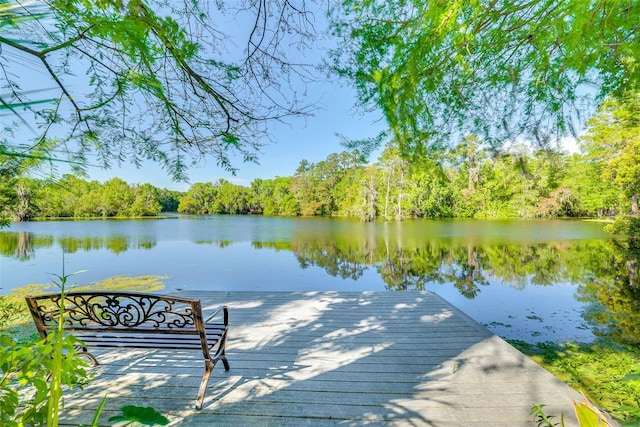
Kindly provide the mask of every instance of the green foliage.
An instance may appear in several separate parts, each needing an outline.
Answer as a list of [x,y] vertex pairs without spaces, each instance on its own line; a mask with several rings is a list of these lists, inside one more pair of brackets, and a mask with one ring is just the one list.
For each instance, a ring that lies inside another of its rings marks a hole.
[[[85,359],[78,355],[76,349],[80,342],[73,336],[64,334],[63,325],[63,315],[60,319],[58,327],[38,342],[19,343],[7,335],[0,335],[3,346],[0,358],[1,375],[0,380],[0,418],[2,425],[15,426],[38,424],[54,427],[58,425],[59,412],[62,402],[62,386],[71,387],[81,385],[87,378],[86,368],[88,364]],[[58,276],[60,291],[64,293],[68,276]],[[63,305],[59,312],[64,313]]]
[[[584,401],[578,402],[574,401],[573,404],[579,427],[611,427],[611,425],[604,414],[585,398]],[[561,418],[559,422],[554,422],[554,416],[546,414],[543,409],[545,405],[541,404],[537,404],[532,406],[531,414],[538,427],[565,427],[564,414],[561,414]]]
[[545,404],[536,404],[532,406],[531,415],[536,423],[537,427],[556,427],[560,426],[564,427],[564,414],[561,415],[561,420],[555,423],[553,415],[547,415],[544,411]]
[[[605,217],[620,212],[628,212],[630,207],[621,190],[613,181],[602,178],[606,164],[605,159],[595,160],[590,155],[568,154],[552,149],[530,151],[527,146],[517,145],[505,152],[496,153],[478,137],[470,136],[460,142],[453,151],[436,159],[425,157],[408,160],[402,156],[397,145],[388,144],[376,163],[365,165],[358,151],[332,153],[324,160],[314,163],[303,160],[293,176],[254,180],[249,188],[223,179],[213,182],[193,184],[185,194],[159,189],[148,184],[128,184],[117,177],[103,183],[88,182],[68,174],[54,182],[22,178],[11,180],[4,213],[25,219],[65,217],[80,218],[112,218],[154,216],[169,207],[186,214],[259,214],[268,215],[341,216],[358,218],[364,221],[415,218],[507,218]],[[17,194],[21,187],[23,196],[21,203]]]
[[574,402],[574,409],[580,425],[582,427],[609,427],[609,423],[607,422],[605,417],[600,412],[597,408],[587,401],[578,403]]
[[592,344],[582,344],[568,343],[564,344],[542,343],[534,345],[518,341],[509,341],[517,348],[533,358],[537,362],[571,386],[584,392],[586,396],[614,417],[626,423],[636,422],[640,417],[640,381],[635,380],[635,374],[640,373],[640,350],[635,348],[597,342]]
[[607,98],[600,106],[598,112],[588,122],[588,132],[581,140],[582,146],[586,153],[588,158],[598,162],[602,168],[602,177],[614,184],[625,197],[632,200],[631,214],[638,214],[638,197],[640,197],[640,118],[640,92],[628,92],[618,98]]
[[566,174],[561,184],[571,189],[572,193],[577,199],[577,206],[575,209],[581,216],[591,216],[600,218],[610,216],[614,216],[616,212],[621,206],[619,191],[610,181],[602,179],[602,162],[595,162],[587,156],[583,156],[575,154],[567,158],[566,163]]
[[216,183],[200,183],[194,184],[186,194],[180,198],[180,202],[178,206],[178,212],[190,214],[248,214],[251,210],[251,195],[250,190],[245,187],[233,184],[223,179],[219,179]]
[[598,87],[601,99],[610,94],[620,96],[625,89],[636,90],[640,87],[640,46],[637,42],[636,17],[640,15],[640,3],[636,0],[610,3],[588,2],[581,0],[522,0],[503,2],[484,0],[394,0],[385,2],[346,0],[333,13],[333,31],[342,40],[335,54],[339,72],[353,80],[358,88],[361,102],[368,106],[375,105],[381,109],[403,153],[421,155],[430,150],[438,150],[444,140],[453,143],[460,135],[477,134],[497,144],[525,133],[546,146],[549,134],[557,136],[579,129],[572,121],[580,100],[583,86],[588,83]]
[[[54,417],[52,408],[47,407],[49,403],[54,401],[50,399],[53,387],[58,391],[61,384],[70,387],[81,385],[87,376],[86,368],[87,364],[85,360],[78,356],[74,349],[78,341],[73,337],[59,337],[52,333],[47,339],[36,342],[17,342],[7,335],[0,335],[2,346],[0,353],[0,365],[1,369],[0,386],[0,418],[2,425],[11,426],[46,423],[48,425],[58,425],[50,422]],[[51,373],[51,381],[57,381],[58,386],[50,386],[46,381]],[[55,405],[59,398],[56,390]]]
[[[64,299],[62,299],[58,328],[52,331],[43,340],[18,340],[15,333],[8,335],[0,332],[0,425],[4,426],[45,425],[53,427],[58,425],[59,412],[62,407],[62,387],[82,387],[90,378],[86,370],[88,362],[76,352],[80,343],[76,337],[64,333],[63,327]],[[66,292],[68,276],[62,275],[51,285],[32,285],[16,290],[10,295],[0,297],[0,312],[4,312],[1,328],[16,327],[26,319],[29,315],[24,299],[25,294],[37,294],[48,290],[51,286],[59,288],[61,293]],[[158,289],[159,277],[143,276],[136,278],[127,278],[117,276],[97,283],[90,287],[74,286],[74,290],[93,289],[108,289],[117,290],[123,288],[149,291]],[[150,407],[124,406],[121,416],[112,417],[111,421],[125,421],[131,424],[154,425],[167,425],[169,420]],[[106,394],[94,418],[92,426],[97,426],[100,413],[106,401]]]
[[[104,183],[86,181],[71,175],[64,175],[58,180],[37,180],[24,178],[7,181],[8,191],[13,191],[14,197],[7,199],[7,204],[3,206],[5,215],[10,215],[16,220],[25,220],[37,218],[58,218],[62,217],[81,218],[112,218],[157,216],[165,209],[177,208],[179,193],[157,188],[147,183],[130,185],[118,178],[114,178]],[[2,180],[0,176],[0,199],[2,196]],[[17,196],[22,191],[22,198]]]
[[132,405],[128,405],[121,408],[122,415],[113,416],[109,418],[109,422],[125,422],[125,425],[165,425],[169,424],[169,420],[164,416],[151,407],[141,407]]
[[291,192],[292,177],[277,177],[276,178],[263,180],[261,179],[255,179],[251,185],[250,213],[268,215],[294,216],[300,213],[299,204]]

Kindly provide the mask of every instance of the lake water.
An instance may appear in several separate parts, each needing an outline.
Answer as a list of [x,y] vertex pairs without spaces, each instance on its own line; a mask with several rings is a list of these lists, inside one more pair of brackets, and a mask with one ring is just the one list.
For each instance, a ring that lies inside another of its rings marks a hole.
[[538,220],[481,221],[477,220],[418,220],[366,223],[343,219],[246,216],[176,216],[163,219],[92,221],[61,221],[16,223],[0,231],[0,294],[7,294],[14,288],[36,283],[50,283],[56,274],[84,271],[73,277],[72,282],[87,283],[115,276],[165,275],[166,291],[194,290],[311,291],[384,291],[427,290],[434,291],[501,336],[531,341],[592,341],[594,325],[586,320],[587,314],[603,307],[593,286],[620,280],[620,239],[614,239],[602,230],[602,224],[582,221]]

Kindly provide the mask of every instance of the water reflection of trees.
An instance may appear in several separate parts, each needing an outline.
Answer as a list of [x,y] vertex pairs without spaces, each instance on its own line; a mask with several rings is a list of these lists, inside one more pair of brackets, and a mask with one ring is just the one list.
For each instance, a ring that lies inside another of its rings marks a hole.
[[124,252],[130,249],[150,249],[156,246],[157,243],[154,238],[147,236],[134,236],[114,235],[105,237],[99,236],[69,237],[70,236],[56,237],[49,235],[43,236],[21,231],[19,232],[0,232],[0,255],[10,257],[14,257],[22,260],[26,260],[35,256],[36,250],[51,247],[57,243],[65,253],[74,253],[78,251],[87,251],[106,249],[116,254]]
[[37,237],[32,233],[21,231],[19,232],[4,232],[0,233],[0,254],[5,256],[17,258],[21,260],[28,260],[34,257],[37,248],[43,248],[53,246],[53,239],[51,236]]
[[[588,304],[590,308],[584,316],[588,321],[596,326],[594,333],[617,342],[640,347],[640,282],[638,278],[638,261],[640,257],[640,238],[625,239],[607,242],[606,248],[610,256],[602,259],[604,267],[594,274],[579,287],[578,294],[579,300]],[[605,269],[607,274],[603,274]]]
[[556,243],[475,245],[470,243],[458,243],[442,241],[430,241],[414,246],[383,240],[363,247],[359,242],[350,242],[346,239],[341,240],[306,239],[292,242],[291,248],[303,268],[313,265],[321,267],[330,275],[358,279],[367,268],[373,267],[381,276],[389,288],[398,290],[411,289],[424,290],[428,283],[452,283],[465,295],[472,298],[492,279],[520,289],[528,285],[551,285],[561,282],[580,283],[596,274],[607,274],[602,268],[602,258],[607,250],[602,240],[568,244]]
[[338,276],[344,279],[349,278],[356,280],[362,276],[367,269],[367,264],[363,262],[363,253],[354,247],[342,248],[327,241],[320,245],[313,241],[303,240],[292,242],[291,249],[294,253],[302,269],[315,265],[321,267],[330,275],[335,277]]

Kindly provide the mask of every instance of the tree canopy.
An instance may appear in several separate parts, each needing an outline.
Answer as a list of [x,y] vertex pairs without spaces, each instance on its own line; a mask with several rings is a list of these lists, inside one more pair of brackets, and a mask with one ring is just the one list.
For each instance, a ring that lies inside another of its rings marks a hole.
[[617,96],[625,91],[637,91],[640,87],[640,43],[638,32],[639,1],[575,0],[405,0],[371,1],[345,0],[334,14],[334,32],[344,40],[335,54],[339,71],[355,81],[363,104],[381,108],[404,153],[420,153],[470,134],[480,135],[489,143],[499,143],[522,136],[545,143],[571,133],[576,134],[586,112],[607,95]]
[[158,161],[176,180],[184,179],[191,163],[211,155],[223,169],[234,171],[238,156],[243,161],[254,161],[268,131],[268,122],[309,112],[300,102],[305,83],[314,77],[297,52],[303,50],[314,34],[314,16],[303,7],[284,0],[241,1],[232,3],[189,0],[170,2],[155,0],[42,0],[25,2],[0,0],[0,115],[10,119],[0,132],[0,153],[7,156],[67,159],[80,166],[88,164],[88,154],[97,154],[97,163],[108,167],[113,161],[140,164],[144,158]]

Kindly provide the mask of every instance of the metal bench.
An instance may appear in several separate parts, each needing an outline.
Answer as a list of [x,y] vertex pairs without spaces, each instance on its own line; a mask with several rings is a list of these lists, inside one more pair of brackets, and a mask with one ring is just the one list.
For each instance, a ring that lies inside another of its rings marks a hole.
[[[200,300],[161,295],[127,292],[95,291],[97,292],[69,292],[64,295],[64,329],[81,339],[80,353],[85,355],[97,366],[98,360],[86,347],[117,348],[184,349],[201,350],[204,358],[205,368],[196,400],[195,409],[201,409],[210,375],[217,361],[222,361],[226,371],[230,370],[225,351],[226,338],[229,326],[227,306],[219,307],[204,321]],[[25,297],[41,338],[45,338],[50,331],[57,329],[60,312],[61,293]]]

